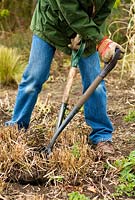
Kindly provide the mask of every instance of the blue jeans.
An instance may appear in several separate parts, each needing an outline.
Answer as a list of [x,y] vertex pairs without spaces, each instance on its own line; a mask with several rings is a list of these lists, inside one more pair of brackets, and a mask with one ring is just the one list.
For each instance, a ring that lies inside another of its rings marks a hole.
[[[22,80],[19,86],[15,105],[13,115],[11,120],[5,123],[5,125],[12,125],[17,123],[19,128],[23,128],[27,129],[29,125],[30,120],[33,109],[37,100],[38,95],[42,88],[43,83],[48,79],[50,70],[51,63],[55,52],[55,48],[35,35],[33,37],[32,44],[29,61],[28,65],[26,68],[22,77]],[[113,128],[110,120],[107,115],[106,108],[107,103],[106,100],[106,91],[104,81],[99,85],[92,95],[87,101],[84,106],[84,111],[86,122],[92,129],[92,133],[90,133],[89,138],[94,145],[101,141],[112,141],[112,134]],[[86,58],[81,58],[79,62],[79,67],[82,79],[83,91],[85,91],[95,78],[100,72],[100,66],[98,53],[97,52],[92,55]]]

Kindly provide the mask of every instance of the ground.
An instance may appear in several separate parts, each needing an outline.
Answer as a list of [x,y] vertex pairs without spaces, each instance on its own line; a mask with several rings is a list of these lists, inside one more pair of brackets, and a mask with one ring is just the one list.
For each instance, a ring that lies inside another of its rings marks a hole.
[[[59,163],[49,171],[51,174],[54,169],[53,179],[48,179],[37,184],[37,182],[30,182],[17,179],[18,183],[14,179],[8,183],[6,180],[6,188],[0,196],[0,199],[41,199],[39,200],[48,199],[46,200],[55,199],[68,199],[67,195],[73,191],[78,191],[83,194],[92,199],[115,199],[111,195],[114,191],[115,186],[118,184],[117,179],[117,171],[111,162],[107,163],[111,169],[110,171],[105,167],[105,163],[96,159],[95,158],[94,152],[89,146],[90,150],[89,155],[91,155],[91,160],[88,161],[92,164],[87,172],[88,164],[86,170],[84,164],[83,169],[85,170],[74,173],[71,168],[69,170],[70,176],[66,171],[66,175],[64,174],[66,169],[64,164]],[[135,105],[135,83],[134,78],[130,77],[130,73],[124,73],[123,77],[121,80],[120,64],[117,69],[113,70],[105,79],[107,88],[108,100],[108,114],[111,119],[115,129],[114,131],[113,138],[114,145],[116,152],[116,159],[127,155],[134,149],[135,137],[134,135],[135,131],[135,122],[125,122],[124,118],[129,112],[129,110],[133,110]],[[29,138],[33,137],[37,140],[31,146],[37,146],[43,142],[44,144],[44,140],[48,135],[47,125],[49,130],[49,131],[53,132],[56,122],[56,117],[61,103],[61,99],[69,67],[61,67],[58,72],[58,66],[52,69],[50,78],[40,94],[37,104],[32,116],[30,131],[25,139],[28,143]],[[55,149],[58,148],[60,153],[55,155],[58,160],[62,162],[58,157],[60,157],[61,149],[66,150],[70,147],[66,147],[67,143],[73,145],[73,141],[78,145],[76,141],[75,137],[79,137],[80,141],[85,140],[82,136],[87,136],[91,129],[85,124],[82,109],[68,126],[64,134],[65,139],[60,139],[56,145]],[[0,126],[2,131],[4,122],[10,118],[17,90],[10,87],[5,87],[0,89]],[[70,110],[77,101],[82,93],[81,80],[79,73],[78,73],[74,81],[69,103],[69,108]],[[133,198],[121,197],[120,199],[135,199]],[[46,140],[47,144],[53,133]],[[78,148],[75,152],[75,156],[77,156]],[[85,160],[87,160],[87,154],[82,154],[85,155]],[[73,137],[71,142],[69,136]],[[61,176],[65,176],[63,181]],[[79,148],[88,148],[85,146]],[[58,173],[58,168],[60,169],[60,173]],[[79,133],[79,136],[74,135]],[[46,131],[47,136],[44,135]],[[66,157],[68,154],[68,150],[67,152]],[[61,177],[62,181],[59,180]]]

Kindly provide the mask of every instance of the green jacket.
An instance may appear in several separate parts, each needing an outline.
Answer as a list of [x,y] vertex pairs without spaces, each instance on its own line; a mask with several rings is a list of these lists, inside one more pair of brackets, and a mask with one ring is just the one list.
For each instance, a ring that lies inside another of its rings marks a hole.
[[68,54],[71,54],[71,50],[68,46],[71,38],[75,37],[77,32],[87,44],[87,46],[83,55],[87,56],[96,51],[96,45],[103,37],[104,24],[105,20],[111,12],[111,10],[116,0],[38,0],[38,2],[33,15],[30,27],[34,34],[38,35],[41,38],[62,51]]

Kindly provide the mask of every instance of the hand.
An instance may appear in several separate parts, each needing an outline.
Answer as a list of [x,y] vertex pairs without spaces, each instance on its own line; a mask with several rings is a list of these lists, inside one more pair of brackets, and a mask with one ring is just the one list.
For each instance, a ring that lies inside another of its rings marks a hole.
[[76,37],[71,39],[71,44],[70,44],[67,46],[73,50],[76,50],[77,51],[80,47],[81,38],[79,34],[77,34]]
[[125,51],[120,45],[115,42],[114,42],[111,40],[107,38],[104,38],[100,43],[97,48],[98,51],[100,55],[102,60],[105,62],[109,62],[115,54],[115,53],[116,48],[119,48],[121,52],[119,60],[120,58],[121,60],[123,56]]

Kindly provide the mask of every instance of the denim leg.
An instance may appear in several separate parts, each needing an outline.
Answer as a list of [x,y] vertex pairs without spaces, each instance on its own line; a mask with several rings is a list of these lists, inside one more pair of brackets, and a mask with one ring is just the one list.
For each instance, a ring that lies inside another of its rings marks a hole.
[[[84,105],[84,112],[86,123],[92,128],[92,132],[90,133],[89,138],[92,142],[93,144],[97,144],[98,142],[105,141],[112,141],[112,134],[113,128],[110,120],[107,114],[107,103],[106,90],[104,81],[102,81]],[[85,91],[94,80],[100,72],[100,63],[98,54],[97,52],[86,58],[81,58],[79,63],[79,67],[82,79],[83,88],[83,92]]]
[[48,79],[50,70],[51,63],[54,55],[55,49],[54,47],[53,47],[49,44],[38,37],[38,36],[34,35],[32,39],[32,43],[30,55],[28,64],[26,68],[22,77],[22,79],[18,89],[18,95],[17,93],[16,101],[13,114],[11,121],[6,122],[5,125],[12,125],[16,123],[17,123],[19,128],[23,128],[27,129],[29,125],[31,114],[33,110],[35,104],[37,100],[38,95],[41,90],[42,86],[43,83]]

